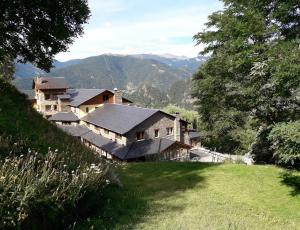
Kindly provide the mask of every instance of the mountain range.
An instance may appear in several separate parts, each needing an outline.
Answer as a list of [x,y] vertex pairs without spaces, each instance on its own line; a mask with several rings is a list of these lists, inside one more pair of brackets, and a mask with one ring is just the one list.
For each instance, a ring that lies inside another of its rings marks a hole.
[[18,63],[15,64],[16,70],[14,84],[21,89],[30,89],[33,77],[38,75],[57,76],[64,77],[71,87],[78,88],[106,88],[110,89],[117,88],[124,90],[128,97],[135,101],[138,105],[150,107],[161,107],[170,103],[178,105],[182,107],[191,107],[192,101],[190,97],[191,81],[191,77],[197,70],[201,64],[208,59],[202,56],[191,58],[174,56],[169,54],[165,55],[142,54],[134,55],[124,55],[104,54],[97,56],[90,57],[83,59],[76,59],[64,62],[55,61],[50,73],[46,73],[29,63],[24,64]]

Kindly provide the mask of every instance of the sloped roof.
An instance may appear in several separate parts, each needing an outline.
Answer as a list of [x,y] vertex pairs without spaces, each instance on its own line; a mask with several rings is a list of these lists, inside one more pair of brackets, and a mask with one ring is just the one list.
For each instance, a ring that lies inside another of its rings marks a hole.
[[104,104],[104,105],[96,109],[81,119],[81,120],[112,131],[123,135],[145,120],[160,111],[159,110],[153,109],[143,108],[125,105],[115,104]]
[[189,131],[188,135],[190,139],[196,139],[201,137],[200,133],[196,131]]
[[98,147],[108,152],[109,153],[113,154],[114,152],[123,148],[123,146],[107,138],[106,138],[99,134],[97,134],[91,131],[91,132],[85,134],[81,136],[84,139],[88,141]]
[[91,99],[100,94],[109,90],[103,89],[77,89],[72,92],[70,92],[71,100],[71,101],[70,105],[76,107]]
[[80,137],[87,133],[92,132],[91,130],[90,130],[86,127],[81,125],[73,126],[71,125],[67,126],[63,126],[59,125],[59,128],[63,129],[62,130],[75,137]]
[[[39,89],[43,90],[44,89],[65,89],[69,88],[69,87],[66,82],[64,78],[65,77],[39,77],[38,79],[34,79],[33,83],[33,87],[32,88],[36,87],[35,86]],[[42,83],[38,83],[39,80]]]
[[130,145],[126,155],[118,157],[124,160],[134,159],[139,158],[146,155],[151,155],[163,152],[165,150],[177,142],[175,141],[163,138],[160,138],[156,139],[151,139],[135,142]]
[[48,120],[53,121],[66,121],[75,122],[80,120],[74,113],[70,112],[61,112],[57,113],[51,116]]

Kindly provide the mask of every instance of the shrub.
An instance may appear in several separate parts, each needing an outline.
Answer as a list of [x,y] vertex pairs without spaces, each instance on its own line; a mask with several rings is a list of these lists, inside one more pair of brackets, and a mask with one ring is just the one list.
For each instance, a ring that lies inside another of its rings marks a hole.
[[[31,229],[32,223],[51,226],[53,224],[63,227],[59,224],[65,224],[64,216],[75,208],[79,201],[90,194],[101,191],[107,181],[108,166],[105,164],[92,164],[88,166],[79,166],[72,172],[62,159],[58,157],[57,151],[53,152],[50,149],[46,156],[42,156],[29,150],[29,153],[25,155],[7,157],[0,162],[0,228],[4,229],[11,228],[21,228],[25,226]],[[44,228],[37,224],[37,228]]]
[[277,160],[279,164],[295,165],[295,163],[299,163],[300,161],[300,120],[297,121],[296,121],[285,123],[281,123],[274,126],[269,135],[268,138],[271,142],[272,143],[271,148],[272,148],[274,152],[274,156]]

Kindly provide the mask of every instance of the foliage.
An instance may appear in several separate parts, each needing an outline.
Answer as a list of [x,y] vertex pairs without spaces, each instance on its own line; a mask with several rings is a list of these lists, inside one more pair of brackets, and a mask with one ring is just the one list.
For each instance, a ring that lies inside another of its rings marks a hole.
[[[298,1],[287,1],[265,0],[261,1],[251,0],[224,0],[225,6],[223,11],[216,12],[209,16],[206,30],[194,36],[198,43],[206,44],[203,54],[211,53],[211,57],[200,69],[194,77],[193,95],[197,98],[197,105],[203,121],[206,125],[207,129],[215,134],[213,140],[218,141],[221,136],[225,137],[230,142],[222,142],[220,147],[226,149],[239,148],[239,143],[228,134],[236,128],[243,128],[248,117],[255,118],[259,125],[267,127],[265,130],[271,131],[268,127],[280,122],[299,119],[300,49],[298,36],[299,28],[299,14],[300,6]],[[255,139],[263,144],[267,151],[270,147],[266,141]],[[252,153],[256,155],[260,154],[259,148],[253,148]]]
[[[76,170],[70,172],[67,165],[62,161],[58,161],[58,152],[49,151],[45,158],[41,158],[37,153],[31,152],[27,154],[13,157],[8,157],[0,162],[0,228],[5,229],[14,227],[15,228],[19,227],[27,223],[27,225],[36,219],[40,219],[40,223],[59,226],[64,219],[63,215],[67,215],[83,196],[88,196],[94,190],[100,191],[105,183],[106,172],[108,168],[102,164],[95,165],[85,168],[78,166]],[[44,210],[48,210],[44,215],[45,219],[39,214]],[[54,224],[50,222],[55,220]]]
[[0,58],[0,79],[2,79],[6,81],[11,81],[13,79],[14,67],[12,61],[11,63],[11,58],[7,57],[9,56],[5,56],[2,58]]
[[66,51],[69,45],[73,43],[75,37],[79,36],[83,33],[83,29],[82,25],[87,22],[90,12],[86,0],[62,0],[40,1],[20,1],[5,0],[0,2],[0,62],[3,62],[7,54],[12,58],[11,61],[17,58],[22,62],[30,62],[45,70],[49,71],[51,67],[54,56],[60,52]]
[[299,164],[300,162],[300,120],[294,122],[280,123],[276,125],[275,126],[271,131],[268,137],[268,138],[272,143],[272,147],[274,150],[274,155],[278,162],[281,163],[290,165],[294,165],[295,163]]
[[68,135],[54,125],[50,123],[42,117],[43,116],[35,111],[29,101],[26,100],[26,96],[17,91],[15,87],[6,82],[0,81],[0,158],[13,150],[15,154],[26,154],[28,149],[29,148],[37,151],[45,155],[48,151],[48,147],[50,146],[54,149],[58,149],[62,156],[71,162],[67,164],[78,164],[82,162],[93,163],[99,160],[92,151],[87,148],[78,140]]
[[199,229],[214,229],[218,230],[231,229],[255,230],[264,229],[276,230],[285,229],[297,229],[300,223],[300,213],[298,212],[300,203],[300,173],[292,171],[287,175],[288,171],[272,166],[247,166],[239,164],[231,164],[215,165],[195,163],[166,162],[154,163],[131,163],[119,170],[120,177],[123,184],[122,188],[112,185],[108,186],[104,194],[106,202],[102,203],[96,215],[81,225],[79,229]]
[[162,110],[165,112],[171,114],[179,113],[181,118],[182,119],[187,121],[190,123],[191,123],[192,128],[197,129],[198,125],[199,116],[197,112],[192,110],[187,110],[183,108],[178,107],[174,105],[169,105]]

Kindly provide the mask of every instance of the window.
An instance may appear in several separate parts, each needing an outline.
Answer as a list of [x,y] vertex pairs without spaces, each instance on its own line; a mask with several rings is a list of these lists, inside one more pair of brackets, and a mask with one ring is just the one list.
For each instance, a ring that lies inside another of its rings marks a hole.
[[108,102],[109,100],[109,95],[103,95],[103,102]]
[[51,105],[46,105],[45,107],[46,111],[50,111],[51,109]]
[[86,113],[89,113],[89,107],[86,107],[85,111],[86,109]]
[[155,129],[154,132],[155,139],[156,138],[160,137],[159,136],[159,129]]
[[144,132],[137,132],[136,134],[137,140],[143,140],[144,138]]
[[116,134],[116,139],[122,139],[122,135],[118,134]]
[[167,135],[172,135],[173,133],[173,127],[169,127],[165,130],[167,130]]
[[45,100],[49,100],[50,98],[50,94],[45,94]]
[[63,120],[62,125],[71,125],[71,122],[65,121],[64,122]]
[[109,134],[109,130],[105,129],[104,128],[104,133],[108,135]]
[[57,105],[54,105],[54,110],[57,111]]

